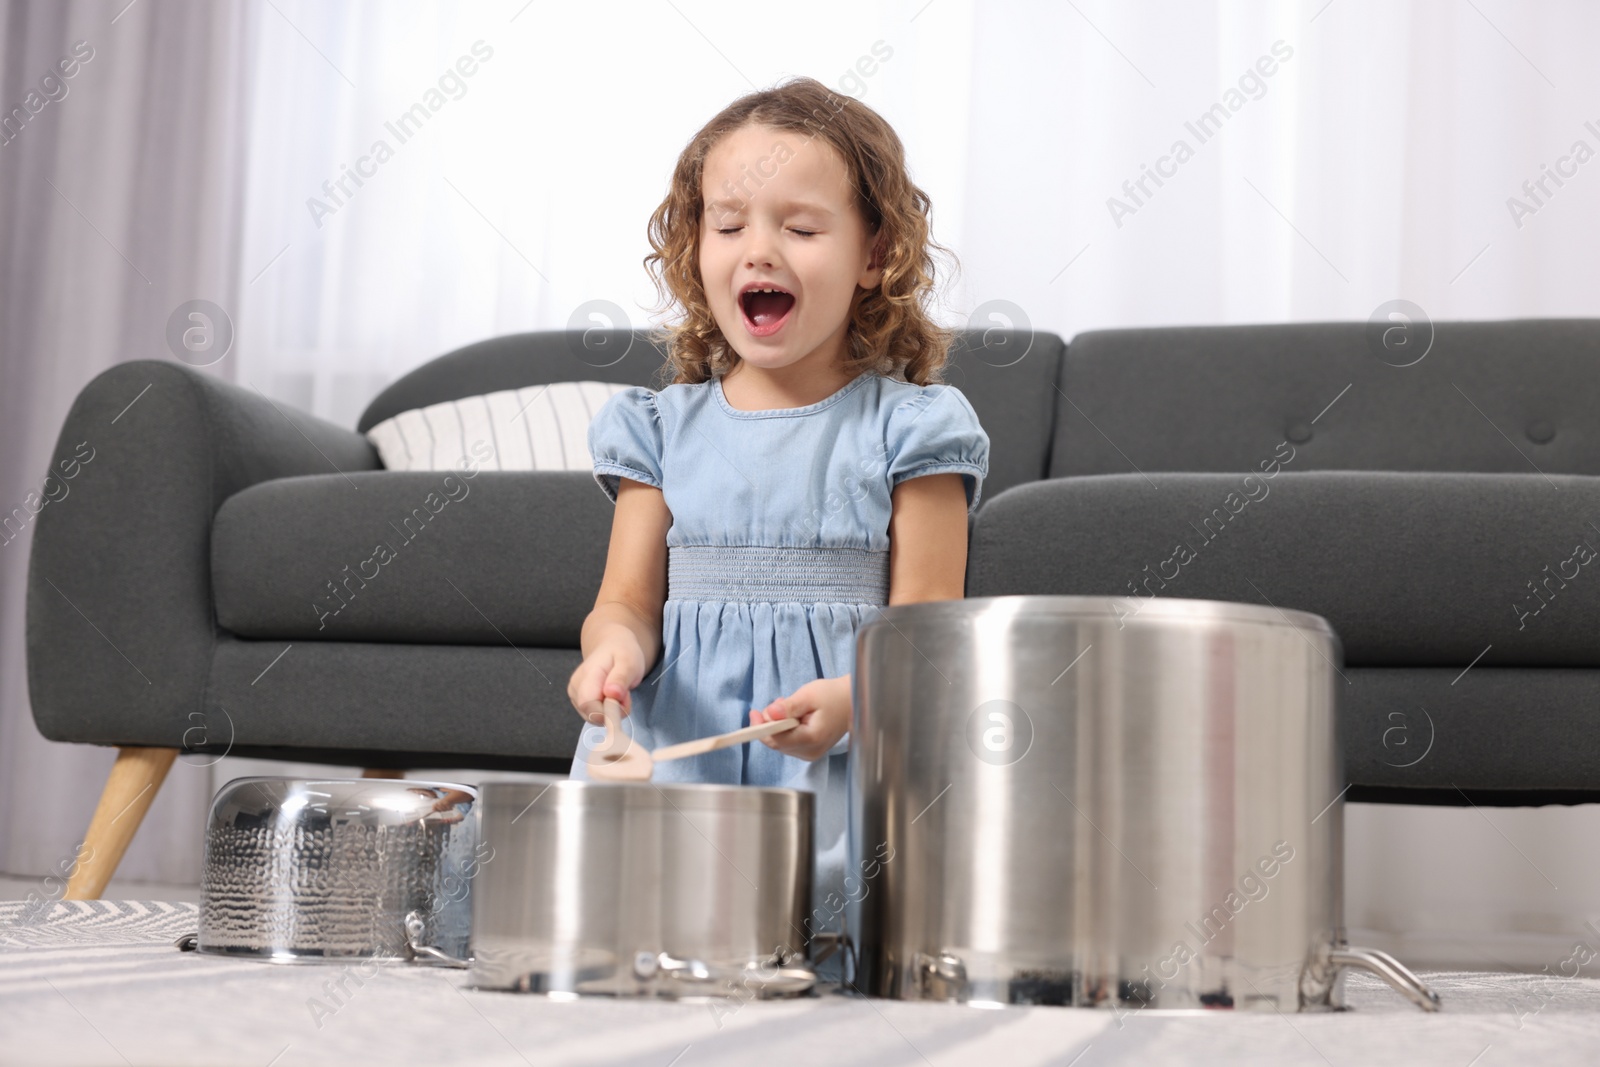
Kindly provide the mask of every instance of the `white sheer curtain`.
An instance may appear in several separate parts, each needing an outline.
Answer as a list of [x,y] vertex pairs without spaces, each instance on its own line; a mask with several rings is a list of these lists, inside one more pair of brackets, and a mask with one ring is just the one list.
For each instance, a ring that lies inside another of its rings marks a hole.
[[[965,271],[945,293],[945,318],[956,323],[992,299],[1015,303],[1034,326],[1068,335],[1107,326],[1365,318],[1384,300],[1408,298],[1437,318],[1594,314],[1600,162],[1582,166],[1517,225],[1506,204],[1583,139],[1600,150],[1599,70],[1585,51],[1600,32],[1600,8],[1575,2],[1517,6],[1504,0],[1307,0],[1303,3],[975,4],[958,0],[814,4],[800,17],[739,2],[609,5],[391,5],[370,9],[286,0],[264,14],[252,123],[240,366],[265,389],[348,423],[382,383],[455,345],[513,330],[559,328],[588,300],[609,300],[642,325],[655,298],[642,268],[645,219],[662,195],[677,152],[695,128],[738,94],[804,72],[879,109],[905,140],[915,177],[932,195],[937,236],[960,254]],[[388,129],[480,41],[493,52],[403,145]],[[307,203],[382,140],[395,151],[334,213],[315,219]],[[1156,186],[1146,167],[1174,172]],[[1169,159],[1181,139],[1193,157]]]
[[[1146,4],[1082,3],[1025,9],[985,5],[977,26],[970,107],[968,185],[950,201],[963,215],[961,250],[972,270],[973,298],[1005,297],[1027,309],[1035,323],[1065,334],[1106,326],[1363,319],[1392,297],[1411,299],[1439,319],[1594,314],[1600,303],[1592,254],[1599,224],[1600,162],[1586,165],[1517,228],[1505,201],[1582,139],[1599,150],[1600,131],[1600,73],[1589,50],[1600,29],[1600,7],[1577,3],[1522,5],[1496,0],[1418,0],[1306,0],[1302,3]],[[1194,151],[1160,187],[1148,180],[1136,200],[1122,190],[1181,141]],[[1239,104],[1203,142],[1189,127],[1219,102]],[[1107,210],[1111,196],[1134,208],[1133,215]]]

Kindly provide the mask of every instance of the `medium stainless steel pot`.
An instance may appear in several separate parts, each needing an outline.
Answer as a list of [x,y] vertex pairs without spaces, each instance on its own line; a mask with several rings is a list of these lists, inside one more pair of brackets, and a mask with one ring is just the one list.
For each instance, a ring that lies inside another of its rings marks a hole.
[[858,987],[868,994],[894,998],[1141,1008],[1329,1009],[1341,1004],[1343,966],[1371,969],[1427,1010],[1438,998],[1392,957],[1346,945],[1342,911],[1343,772],[1336,733],[1342,648],[1326,621],[1314,615],[1253,605],[1166,598],[1000,597],[891,607],[858,634],[852,757],[850,928],[859,957]]
[[469,786],[413,780],[252,777],[227,782],[211,803],[205,839],[198,934],[179,943],[203,953],[261,958],[281,962],[365,959],[398,960],[465,956],[469,946],[472,880],[481,862],[474,811],[478,792]]
[[598,783],[565,780],[551,783],[489,782],[483,789],[481,834],[494,859],[483,866],[473,892],[473,964],[469,980],[475,987],[540,993],[642,996],[774,996],[805,992],[814,982],[802,925],[811,910],[813,796],[793,789],[688,784]]

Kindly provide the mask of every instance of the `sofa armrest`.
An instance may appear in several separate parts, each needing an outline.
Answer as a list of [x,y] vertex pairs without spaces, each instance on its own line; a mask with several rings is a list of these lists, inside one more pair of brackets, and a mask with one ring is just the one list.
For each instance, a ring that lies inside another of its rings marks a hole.
[[205,694],[217,632],[210,579],[210,537],[213,518],[224,499],[251,485],[285,476],[378,469],[381,461],[363,436],[177,363],[143,360],[119,364],[98,375],[77,395],[58,439],[41,501],[8,517],[7,537],[18,520],[34,524],[26,612],[28,682],[35,721],[44,737],[62,741],[179,747],[186,732],[204,724]]

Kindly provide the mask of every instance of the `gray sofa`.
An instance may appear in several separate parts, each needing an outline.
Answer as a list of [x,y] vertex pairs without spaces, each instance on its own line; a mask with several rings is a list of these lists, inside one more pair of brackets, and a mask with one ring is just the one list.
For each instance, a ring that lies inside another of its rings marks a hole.
[[[1573,553],[1584,537],[1600,548],[1599,321],[1439,323],[1425,359],[1401,368],[1382,361],[1362,323],[1097,331],[1065,343],[1053,334],[967,333],[958,344],[946,379],[966,392],[991,437],[991,472],[973,528],[967,594],[1080,593],[1196,597],[1267,603],[1326,615],[1344,642],[1348,685],[1341,729],[1352,799],[1525,804],[1600,800],[1600,731],[1589,727],[1600,698],[1600,580]],[[588,473],[481,473],[435,514],[421,505],[445,475],[384,471],[365,437],[175,363],[137,360],[110,368],[86,386],[69,412],[55,455],[67,461],[87,442],[96,458],[78,467],[70,495],[37,516],[28,591],[28,673],[36,725],[49,739],[119,746],[125,756],[186,750],[394,768],[467,765],[564,772],[581,725],[564,697],[581,623],[600,581],[612,510]],[[524,333],[464,347],[400,379],[371,402],[357,430],[409,408],[494,390],[580,379],[658,386],[662,355],[643,333]],[[400,555],[369,582],[354,571],[376,542],[402,537]],[[159,773],[132,767],[102,805]],[[95,896],[104,867],[73,890]]]

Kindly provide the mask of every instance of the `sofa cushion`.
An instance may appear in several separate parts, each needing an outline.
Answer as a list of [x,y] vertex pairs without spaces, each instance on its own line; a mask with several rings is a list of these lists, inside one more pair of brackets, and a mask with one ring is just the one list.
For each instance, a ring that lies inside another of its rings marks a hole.
[[[186,748],[203,736],[217,755],[278,751],[278,758],[295,758],[295,750],[318,750],[332,754],[336,761],[368,766],[435,767],[484,767],[522,764],[522,769],[567,774],[584,725],[566,696],[566,683],[582,659],[578,650],[513,647],[330,641],[280,642],[223,637],[218,643],[207,681],[209,700],[205,717],[170,730],[184,733]],[[406,763],[362,755],[384,753],[413,754]]]
[[211,571],[218,624],[237,635],[260,638],[578,647],[581,625],[592,605],[602,579],[613,509],[587,472],[372,472],[288,478],[261,483],[227,499],[217,513],[211,539]]
[[1143,598],[1156,595],[1256,603],[1311,612],[1327,618],[1343,643],[1346,663],[1353,666],[1600,666],[1600,478],[1564,475],[1453,474],[1294,471],[1301,454],[1291,449],[1269,473],[1105,475],[1036,482],[999,495],[978,515],[969,559],[967,595],[1064,594],[1126,597],[1127,613],[1135,616]]
[[403,412],[372,426],[365,434],[377,449],[387,470],[449,471],[465,460],[492,470],[511,471],[558,470],[592,470],[592,460],[587,445],[588,428],[596,412],[615,394],[629,387],[615,383],[574,380],[459,398]]
[[[1359,323],[1259,325],[1094,331],[1075,336],[1066,352],[1049,476],[1170,471],[1217,472],[1253,470],[1274,441],[1290,440],[1299,451],[1297,470],[1382,470],[1600,474],[1600,435],[1594,432],[1594,414],[1600,407],[1600,320],[1594,319],[1438,323],[1429,348],[1402,355],[1382,347],[1383,330]],[[1427,345],[1427,325],[1413,324],[1410,344]]]
[[[1408,791],[1432,790],[1437,803],[1466,804],[1464,792],[1542,790],[1600,791],[1600,730],[1595,730],[1596,708],[1600,706],[1600,672],[1582,668],[1495,668],[1479,664],[1463,676],[1458,668],[1346,668],[1338,728],[1347,781],[1362,787]],[[1402,802],[1402,795],[1387,797],[1385,802]],[[1536,798],[1523,798],[1522,803],[1540,803]],[[1594,803],[1593,792],[1582,801]]]

